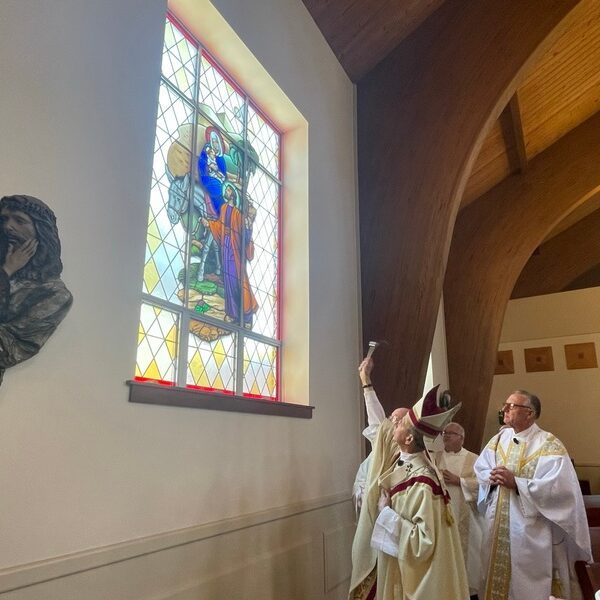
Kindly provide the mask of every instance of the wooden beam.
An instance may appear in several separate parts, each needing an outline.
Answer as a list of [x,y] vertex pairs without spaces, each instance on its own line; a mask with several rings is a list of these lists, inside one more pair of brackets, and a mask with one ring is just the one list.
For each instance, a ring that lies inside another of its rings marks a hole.
[[541,245],[538,253],[531,256],[519,276],[512,293],[512,298],[519,298],[561,292],[575,280],[600,263],[600,210],[597,210],[561,233]]
[[508,117],[510,124],[510,134],[511,144],[514,149],[515,162],[514,169],[524,174],[527,171],[528,163],[524,134],[518,92],[514,93],[509,102],[505,111]]
[[600,152],[600,113],[587,121],[530,161],[527,174],[508,178],[462,211],[456,222],[444,285],[444,296],[450,388],[463,403],[463,424],[470,434],[469,447],[479,449],[486,418],[497,350],[506,306],[518,277],[534,250],[563,217],[600,190],[600,171],[597,166],[597,157]]
[[484,138],[528,70],[570,22],[566,18],[579,0],[552,2],[545,0],[481,0],[474,2],[447,0],[436,12],[358,85],[358,151],[363,321],[364,340],[386,338],[391,346],[377,356],[376,387],[386,408],[413,403],[421,393],[437,315],[452,232],[465,184]]

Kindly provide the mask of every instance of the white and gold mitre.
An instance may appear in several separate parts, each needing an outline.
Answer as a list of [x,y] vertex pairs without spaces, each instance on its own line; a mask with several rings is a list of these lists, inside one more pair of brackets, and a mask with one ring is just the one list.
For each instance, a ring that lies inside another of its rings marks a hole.
[[422,397],[408,412],[408,416],[414,427],[425,436],[430,438],[434,438],[439,435],[447,424],[452,421],[452,418],[461,407],[461,402],[450,409],[451,397],[449,391],[439,392],[439,384]]

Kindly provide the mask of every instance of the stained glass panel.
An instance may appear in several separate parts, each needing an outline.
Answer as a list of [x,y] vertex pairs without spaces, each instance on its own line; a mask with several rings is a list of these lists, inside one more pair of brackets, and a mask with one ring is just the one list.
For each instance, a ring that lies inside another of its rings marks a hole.
[[243,393],[262,397],[275,398],[277,394],[277,348],[249,338],[245,338],[244,343],[243,378]]
[[[229,394],[243,391],[246,395],[277,399],[277,347],[251,338],[256,334],[277,341],[278,265],[280,178],[280,136],[249,102],[247,97],[206,53],[198,57],[197,47],[171,21],[167,21],[158,108],[143,286],[148,302],[142,306],[136,377],[169,382]],[[180,320],[190,324],[180,345],[187,348],[187,357],[177,358]],[[177,373],[178,364],[187,364],[185,372]],[[243,357],[235,358],[239,347],[243,346]],[[161,307],[152,305],[152,297],[160,301]],[[243,362],[242,373],[235,372]]]
[[280,177],[280,136],[266,120],[256,111],[252,105],[249,105],[248,112],[248,141],[254,148],[258,155],[258,161],[270,174],[279,179]]
[[176,373],[178,338],[177,334],[179,316],[175,313],[143,302],[141,309],[138,338],[137,356],[135,373],[136,377],[158,381],[174,383],[176,379]]
[[215,390],[233,393],[235,389],[235,379],[236,335],[232,333],[223,336],[223,331],[209,324],[193,320],[190,323],[190,333],[188,343],[188,365],[186,383],[189,386],[199,387],[208,390]]
[[248,190],[248,196],[256,214],[252,226],[252,237],[254,245],[254,252],[252,260],[248,262],[247,269],[250,287],[254,292],[257,303],[257,309],[252,327],[252,331],[268,337],[275,338],[277,333],[276,310],[277,293],[278,255],[278,222],[277,217],[279,201],[279,185],[261,170],[257,168],[254,174],[249,177]]
[[203,53],[201,59],[199,94],[198,101],[203,109],[205,105],[216,115],[226,130],[242,135],[244,130],[245,110],[245,101],[243,97],[207,56]]
[[192,101],[193,101],[196,76],[197,50],[195,46],[191,44],[171,21],[167,19],[165,27],[165,34],[161,70],[164,77]]
[[185,196],[154,182],[151,189],[151,195],[147,235],[143,285],[143,292],[158,298],[177,303],[180,301],[180,283],[177,276],[183,268],[184,260],[185,234],[180,226],[174,225],[170,219],[170,205],[174,202],[186,202]]
[[153,162],[153,177],[164,185],[168,185],[173,178],[182,177],[189,172],[192,161],[192,126],[193,109],[173,91],[162,83],[159,90],[159,100]]
[[243,152],[232,138],[235,134],[199,115],[197,129],[197,174],[193,194],[189,260],[187,270],[180,279],[188,285],[188,308],[198,314],[229,322],[239,322],[240,278],[244,263],[240,255],[242,222],[241,215],[244,174]]

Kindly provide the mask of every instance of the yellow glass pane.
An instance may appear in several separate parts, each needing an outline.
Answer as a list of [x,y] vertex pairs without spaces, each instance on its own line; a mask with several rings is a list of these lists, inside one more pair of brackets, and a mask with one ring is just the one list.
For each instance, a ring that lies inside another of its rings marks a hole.
[[167,334],[165,340],[166,346],[172,359],[176,358],[177,352],[177,326],[173,325]]
[[144,283],[148,293],[152,293],[158,284],[160,278],[153,260],[151,258],[146,264],[144,270]]
[[152,360],[150,364],[144,373],[142,377],[153,379],[162,379],[160,371],[157,364],[155,360]]

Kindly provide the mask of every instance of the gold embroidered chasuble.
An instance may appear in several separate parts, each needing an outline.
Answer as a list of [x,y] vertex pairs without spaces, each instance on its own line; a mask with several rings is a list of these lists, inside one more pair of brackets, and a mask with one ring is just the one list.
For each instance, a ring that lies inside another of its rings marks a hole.
[[391,495],[391,509],[397,514],[398,526],[397,557],[379,551],[377,574],[377,600],[427,600],[441,596],[458,600],[469,600],[469,590],[457,525],[452,513],[447,492],[442,486],[435,472],[422,452],[412,456],[409,462],[393,467],[381,479],[381,486],[389,490]]
[[349,596],[349,600],[366,600],[374,586],[377,560],[377,550],[371,548],[371,538],[374,524],[377,518],[378,512],[377,505],[380,493],[379,478],[393,466],[397,460],[400,453],[399,448],[393,439],[394,424],[387,418],[382,421],[373,444],[373,448],[370,459],[370,465],[367,477],[366,488],[358,521],[352,549],[352,572]]
[[[474,467],[480,484],[479,505],[485,512],[483,555],[484,595],[485,600],[547,600],[551,593],[560,591],[562,598],[573,599],[578,597],[572,566],[575,560],[589,560],[591,556],[587,521],[577,477],[565,447],[556,437],[534,425],[517,435],[512,428],[504,429],[490,440]],[[514,473],[518,491],[489,484],[490,471],[497,466],[505,466]]]

